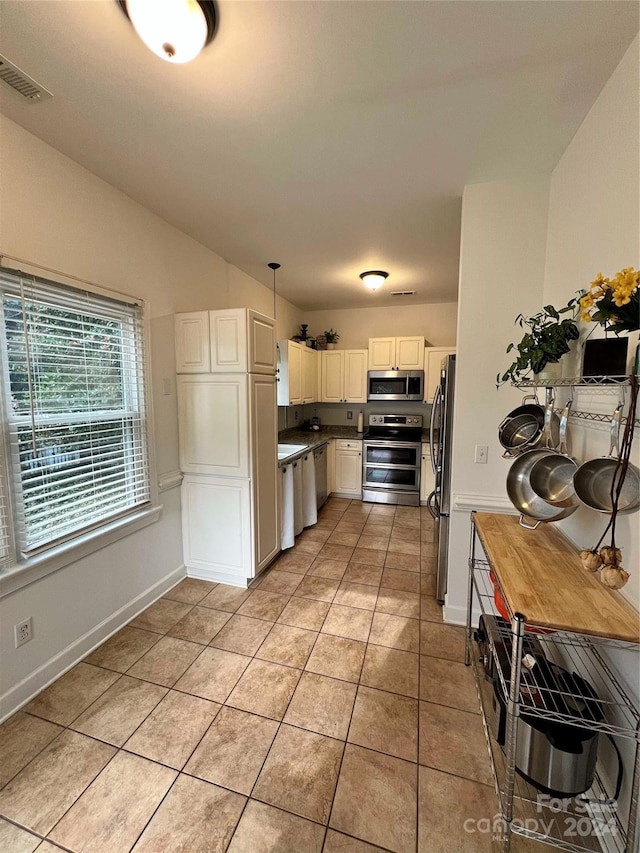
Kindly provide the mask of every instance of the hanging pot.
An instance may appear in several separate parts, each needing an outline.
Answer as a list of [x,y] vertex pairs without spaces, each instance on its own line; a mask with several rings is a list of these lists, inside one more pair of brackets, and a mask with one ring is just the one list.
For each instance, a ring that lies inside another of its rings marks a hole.
[[530,482],[533,490],[539,497],[554,506],[563,507],[578,506],[580,502],[575,493],[573,478],[578,466],[575,460],[568,455],[566,442],[567,424],[572,401],[569,400],[564,408],[560,422],[559,448],[557,452],[543,457],[534,464],[531,470]]
[[[610,428],[610,446],[609,455],[584,462],[574,474],[574,486],[577,497],[588,507],[602,513],[611,514],[613,509],[611,496],[612,486],[618,465],[620,420],[622,404],[619,404],[612,417]],[[640,506],[640,472],[636,466],[629,463],[618,501],[618,513],[626,514],[636,511]]]
[[[521,405],[509,413],[498,427],[498,438],[505,451],[504,458],[511,458],[523,452],[538,446],[542,443],[542,437],[545,415],[545,408],[539,404],[535,395],[526,395],[523,399]],[[552,412],[550,427],[553,445],[557,444],[559,429],[559,418]],[[536,403],[526,403],[531,399]]]

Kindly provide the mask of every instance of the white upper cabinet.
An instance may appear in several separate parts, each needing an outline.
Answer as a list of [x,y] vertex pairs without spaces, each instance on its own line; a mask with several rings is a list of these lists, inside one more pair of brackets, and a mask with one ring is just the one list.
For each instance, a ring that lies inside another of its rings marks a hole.
[[373,338],[369,340],[369,351],[368,369],[377,371],[394,370],[424,370],[424,347],[425,341],[423,336],[404,336],[399,337]]
[[210,368],[209,319],[209,312],[203,311],[177,314],[175,318],[175,341],[177,373],[208,373]]
[[321,387],[320,402],[344,403],[349,402],[366,402],[367,384],[367,350],[334,350],[321,352]]
[[277,406],[302,405],[303,365],[303,352],[306,348],[295,342],[287,340],[278,341],[277,392]]
[[226,310],[180,314],[176,315],[175,327],[176,333],[176,360],[178,373],[252,373],[273,375],[275,371],[276,357],[274,321],[250,309],[241,308]]
[[302,357],[302,403],[306,404],[318,401],[317,384],[318,374],[317,363],[318,355],[317,351],[305,346],[301,353]]
[[425,373],[424,396],[424,401],[429,403],[433,402],[434,396],[440,380],[441,362],[447,356],[456,352],[455,347],[427,347],[425,350]]

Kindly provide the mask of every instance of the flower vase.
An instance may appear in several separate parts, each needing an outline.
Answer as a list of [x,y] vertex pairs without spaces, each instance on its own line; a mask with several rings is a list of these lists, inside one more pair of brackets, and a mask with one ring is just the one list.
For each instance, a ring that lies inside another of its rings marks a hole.
[[327,350],[333,350],[336,348],[336,344],[332,342],[327,342],[326,346],[327,348]]

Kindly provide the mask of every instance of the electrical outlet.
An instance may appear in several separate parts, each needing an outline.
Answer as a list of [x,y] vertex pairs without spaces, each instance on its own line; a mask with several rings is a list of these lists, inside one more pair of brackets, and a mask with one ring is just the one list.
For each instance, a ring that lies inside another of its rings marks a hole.
[[484,445],[475,445],[475,464],[486,464],[488,459],[488,446]]
[[353,413],[350,409],[348,412],[347,410],[347,418],[348,420],[352,420],[353,418]]
[[33,638],[33,624],[32,616],[20,623],[14,625],[15,648],[18,648],[28,642]]
[[296,408],[294,411],[294,420],[297,424],[298,420],[299,412]]

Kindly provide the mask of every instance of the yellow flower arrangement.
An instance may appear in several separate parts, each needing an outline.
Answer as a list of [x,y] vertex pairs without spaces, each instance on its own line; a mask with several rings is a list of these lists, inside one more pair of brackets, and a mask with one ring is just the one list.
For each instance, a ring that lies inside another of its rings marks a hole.
[[580,315],[582,320],[587,322],[592,321],[600,323],[605,329],[616,333],[637,331],[640,327],[640,271],[628,266],[616,273],[612,280],[599,273],[591,284],[589,291],[580,300]]

